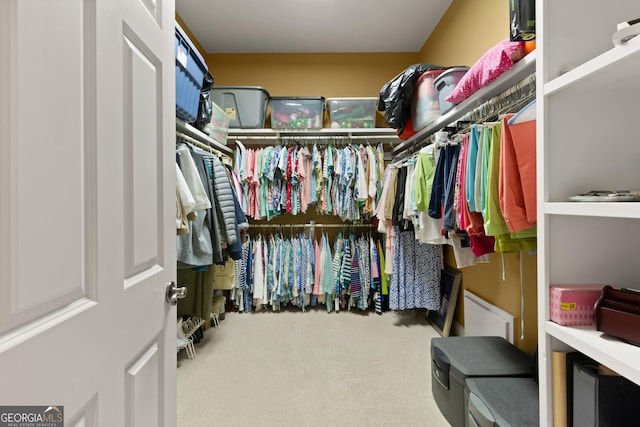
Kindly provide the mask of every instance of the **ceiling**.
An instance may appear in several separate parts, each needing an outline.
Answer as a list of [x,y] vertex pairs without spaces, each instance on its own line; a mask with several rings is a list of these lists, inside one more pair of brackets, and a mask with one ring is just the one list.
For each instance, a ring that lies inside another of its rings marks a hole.
[[196,37],[207,53],[269,53],[338,52],[418,52],[446,11],[453,0],[244,0],[176,0],[176,11]]

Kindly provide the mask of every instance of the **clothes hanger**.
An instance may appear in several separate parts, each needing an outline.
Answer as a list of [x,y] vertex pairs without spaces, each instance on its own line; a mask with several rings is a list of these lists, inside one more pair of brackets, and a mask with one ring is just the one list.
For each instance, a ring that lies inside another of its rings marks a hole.
[[531,121],[536,120],[536,99],[530,102],[511,118],[508,122],[509,125],[515,125],[513,124],[523,123]]

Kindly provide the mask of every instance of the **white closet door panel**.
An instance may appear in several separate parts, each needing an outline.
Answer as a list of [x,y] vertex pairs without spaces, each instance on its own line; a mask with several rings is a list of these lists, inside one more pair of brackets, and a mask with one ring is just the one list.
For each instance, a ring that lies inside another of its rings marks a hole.
[[158,184],[162,178],[158,167],[161,159],[163,143],[159,129],[161,111],[158,105],[163,96],[159,92],[162,88],[158,59],[150,53],[146,47],[125,27],[123,42],[124,59],[123,66],[123,80],[125,88],[124,102],[122,107],[125,123],[124,145],[125,183],[125,258],[131,264],[126,266],[125,276],[129,277],[158,264],[161,250],[158,245],[158,231],[162,223],[162,209],[163,194],[158,192]]
[[126,371],[126,400],[127,404],[126,413],[126,427],[145,426],[157,426],[158,422],[160,398],[158,391],[158,384],[160,361],[158,344],[154,343],[151,347],[146,350]]
[[1,299],[0,332],[60,309],[82,297],[95,298],[95,283],[91,275],[95,268],[95,249],[87,231],[95,222],[95,211],[89,193],[94,192],[94,171],[91,167],[91,147],[96,141],[86,137],[93,132],[91,116],[84,114],[85,92],[94,90],[92,79],[85,75],[86,64],[94,60],[95,54],[84,49],[84,41],[95,38],[95,29],[85,26],[84,6],[82,1],[55,2],[33,1],[41,11],[37,14],[31,13],[28,2],[4,2],[2,11],[4,48],[10,61],[2,61],[2,80],[8,94],[1,99],[3,114],[1,167],[5,174],[0,182],[2,202],[2,259],[4,264],[0,274],[3,283]]
[[84,0],[5,0],[0,2],[0,123],[0,339],[0,401],[4,405],[56,405],[64,408],[65,426],[176,426],[176,312],[164,299],[168,283],[175,280],[175,148],[174,1]]

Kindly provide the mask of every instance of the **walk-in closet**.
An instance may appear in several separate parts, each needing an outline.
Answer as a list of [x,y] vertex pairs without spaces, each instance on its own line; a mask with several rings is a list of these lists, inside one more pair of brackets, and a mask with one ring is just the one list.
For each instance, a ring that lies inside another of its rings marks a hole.
[[[414,57],[395,54],[279,54],[209,54],[204,56],[214,79],[211,98],[229,117],[224,146],[233,150],[228,176],[242,214],[242,255],[213,268],[212,277],[224,269],[214,292],[225,304],[195,345],[195,359],[179,352],[179,392],[199,402],[180,375],[192,378],[207,360],[215,360],[223,345],[216,337],[236,347],[236,340],[247,343],[239,364],[218,371],[216,378],[235,385],[243,379],[225,373],[246,372],[259,388],[268,384],[270,365],[280,387],[295,387],[286,367],[295,370],[295,353],[307,354],[308,347],[318,347],[304,358],[312,366],[325,364],[313,354],[322,354],[335,364],[335,353],[382,353],[404,326],[421,335],[421,384],[414,393],[435,393],[432,374],[431,338],[465,335],[465,317],[472,316],[469,335],[500,335],[502,340],[531,360],[526,372],[532,372],[537,339],[535,284],[536,255],[535,129],[536,51],[497,36],[481,46],[473,57],[451,54],[449,59],[429,60],[428,48]],[[457,82],[483,54],[490,58],[494,51],[508,56],[511,64],[465,92],[464,97],[440,109],[434,81],[441,74],[449,92]],[[523,127],[509,122],[517,116],[527,127],[530,169],[521,180],[513,150],[501,154],[502,134],[516,134]],[[362,357],[352,354],[354,360],[339,362],[328,376],[307,373],[316,381],[354,382],[342,369],[355,369]],[[443,426],[453,423],[451,417],[432,396],[415,409]],[[523,195],[508,192],[509,208],[501,204],[504,188],[525,188],[530,219],[514,199]],[[383,379],[374,372],[397,372],[396,363],[371,362],[363,377]],[[188,9],[178,17],[183,29],[197,40],[197,31],[189,26]],[[277,405],[278,397],[255,397],[256,407]],[[360,394],[365,401],[368,390],[355,390],[349,404],[357,406]],[[500,173],[504,159],[517,170],[504,178]],[[327,399],[334,392],[310,392],[310,400]],[[245,71],[245,59],[262,72],[259,77]],[[299,82],[284,77],[290,73],[306,74]],[[314,63],[319,72],[297,67],[306,62]],[[256,355],[258,366],[252,366],[244,353]],[[251,329],[252,338],[245,336],[237,322]],[[377,411],[377,419],[385,423],[387,410]],[[263,361],[265,374],[251,374]],[[290,69],[282,73],[275,63],[289,64]],[[375,105],[375,112],[362,115],[369,103]],[[382,333],[370,335],[359,323]],[[466,9],[455,2],[450,13]],[[232,404],[220,397],[237,412],[243,403]],[[359,342],[363,350],[345,350]],[[414,343],[398,344],[410,352]],[[392,93],[400,82],[408,87]],[[367,424],[375,423],[375,417],[366,415]],[[178,283],[188,289],[195,281]],[[250,99],[251,113],[242,104]],[[405,125],[409,114],[416,124]],[[263,343],[252,350],[251,341]],[[432,49],[444,42],[433,40]],[[233,340],[226,335],[234,327]]]
[[632,0],[603,5],[593,0],[401,0],[393,2],[284,0],[55,1],[9,0],[0,3],[0,125],[0,335],[0,424],[140,426],[518,426],[635,426],[640,395],[640,290],[632,268],[640,192],[633,132],[626,132],[637,115],[640,20]]
[[[567,298],[571,291],[599,294],[605,285],[571,288],[571,274],[550,281],[538,257],[550,249],[540,246],[540,201],[548,190],[540,185],[547,160],[540,149],[540,114],[550,114],[540,103],[540,71],[547,51],[540,46],[540,19],[545,16],[543,2],[514,2],[510,6],[488,1],[474,6],[452,1],[417,54],[352,53],[209,53],[205,59],[220,82],[213,99],[231,116],[226,145],[234,150],[232,166],[235,190],[248,227],[243,233],[242,256],[235,264],[235,287],[224,291],[229,319],[250,323],[253,317],[266,329],[264,355],[272,347],[302,344],[319,332],[305,329],[304,338],[269,324],[286,317],[292,326],[314,316],[314,326],[326,333],[338,316],[346,325],[392,317],[395,324],[413,323],[433,334],[423,347],[427,359],[420,362],[428,378],[429,402],[437,407],[436,424],[460,426],[499,421],[495,425],[574,425],[581,416],[570,410],[584,391],[582,384],[548,362],[553,349],[555,364],[564,353],[564,371],[586,369],[585,360],[605,367],[608,361],[579,345],[572,348],[558,345],[557,319],[551,315],[550,338],[541,345],[549,298]],[[270,104],[263,124],[247,125],[236,99],[247,95],[243,91],[254,91]],[[374,99],[377,110],[370,124],[350,116],[365,99]],[[468,36],[481,15],[488,28],[504,26],[485,41]],[[204,32],[186,6],[180,19],[196,37]],[[464,369],[470,379],[451,389],[444,383],[454,380],[449,369]],[[375,349],[385,347],[392,336],[375,336]],[[593,306],[583,327],[597,329]],[[502,392],[516,396],[504,402],[495,399]],[[471,360],[464,359],[470,350],[481,352]],[[391,363],[372,370],[398,369]],[[494,354],[482,369],[480,360]],[[311,365],[323,362],[308,355]],[[511,379],[493,384],[497,376]],[[334,380],[350,382],[347,374]],[[249,73],[248,64],[261,75]],[[636,193],[625,191],[629,201]],[[216,46],[210,38],[203,44]]]

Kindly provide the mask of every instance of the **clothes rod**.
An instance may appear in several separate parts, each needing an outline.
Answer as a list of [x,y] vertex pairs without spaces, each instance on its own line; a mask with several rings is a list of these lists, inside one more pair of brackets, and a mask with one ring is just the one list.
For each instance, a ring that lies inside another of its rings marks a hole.
[[313,224],[249,224],[249,231],[253,228],[275,228],[273,229],[281,228],[285,229],[288,228],[314,228],[312,227],[321,228],[352,228],[356,227],[361,228],[373,228],[375,224],[322,224],[317,223]]
[[362,139],[366,140],[385,139],[391,139],[395,140],[399,139],[397,135],[329,135],[325,136],[309,135],[298,135],[300,136],[292,135],[280,136],[268,135],[260,136],[239,135],[230,137],[237,140],[346,140],[344,139],[353,140],[358,140]]
[[214,154],[219,157],[223,156],[230,159],[232,158],[228,154],[220,152],[219,150],[215,149],[211,146],[191,137],[190,136],[177,131],[176,134],[177,139],[186,142],[195,146],[203,150]]

